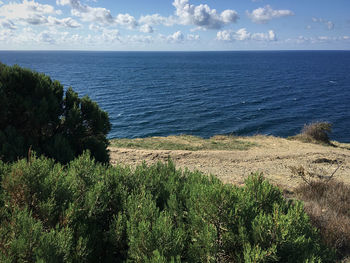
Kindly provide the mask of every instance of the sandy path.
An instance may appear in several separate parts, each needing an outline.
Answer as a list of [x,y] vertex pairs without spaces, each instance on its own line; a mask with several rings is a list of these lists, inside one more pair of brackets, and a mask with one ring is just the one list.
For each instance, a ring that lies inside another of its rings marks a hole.
[[111,161],[112,164],[126,164],[134,166],[144,161],[149,164],[159,161],[166,161],[170,156],[178,168],[201,171],[207,174],[212,174],[216,176],[226,183],[242,184],[247,176],[253,172],[261,172],[274,183],[283,187],[291,190],[303,180],[297,176],[293,176],[290,167],[292,166],[297,167],[302,165],[306,170],[316,172],[323,175],[328,176],[336,169],[337,165],[324,161],[340,161],[343,163],[335,175],[336,178],[350,184],[350,153],[349,144],[344,147],[332,147],[294,141],[281,138],[261,136],[240,138],[240,140],[252,142],[258,145],[253,147],[248,150],[220,151],[215,150],[211,151],[158,150],[144,150],[110,147]]

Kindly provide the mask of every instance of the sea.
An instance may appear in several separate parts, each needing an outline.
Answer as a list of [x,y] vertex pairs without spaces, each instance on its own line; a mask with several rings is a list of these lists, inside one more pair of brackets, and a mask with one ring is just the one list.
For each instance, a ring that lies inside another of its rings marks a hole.
[[0,62],[9,65],[17,64],[49,75],[52,79],[59,80],[66,88],[71,87],[81,96],[87,95],[99,104],[102,109],[108,112],[112,126],[108,138],[129,138],[186,134],[200,136],[205,138],[220,134],[241,136],[262,134],[286,137],[299,133],[305,124],[317,121],[326,121],[332,123],[333,127],[331,138],[341,142],[350,142],[350,51],[248,51],[202,52],[110,52],[56,51],[0,51]]

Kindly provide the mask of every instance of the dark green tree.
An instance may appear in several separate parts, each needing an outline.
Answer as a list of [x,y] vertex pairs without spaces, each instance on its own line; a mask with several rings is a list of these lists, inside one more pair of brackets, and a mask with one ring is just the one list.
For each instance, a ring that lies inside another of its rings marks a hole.
[[28,69],[24,69],[16,65],[11,67],[0,63],[0,159],[4,161],[13,161],[28,155],[29,148],[39,153],[55,159],[60,162],[67,163],[87,149],[91,151],[92,155],[97,161],[108,162],[109,158],[107,147],[108,143],[106,136],[110,130],[110,125],[108,114],[100,109],[98,105],[87,97],[80,98],[70,87],[66,92],[64,97],[64,87],[57,81],[52,81],[49,76],[32,71]]

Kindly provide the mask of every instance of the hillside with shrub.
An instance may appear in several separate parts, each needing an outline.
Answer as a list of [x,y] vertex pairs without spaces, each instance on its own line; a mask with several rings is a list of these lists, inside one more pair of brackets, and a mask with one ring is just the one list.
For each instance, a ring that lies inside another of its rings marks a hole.
[[219,179],[200,174],[202,173],[177,170],[172,163],[149,166],[142,165],[133,170],[123,167],[112,167],[95,163],[87,153],[64,166],[44,157],[38,158],[32,156],[29,161],[24,159],[12,164],[0,163],[1,185],[1,193],[0,262],[7,262],[322,262],[330,262],[334,257],[334,252],[322,245],[319,233],[312,225],[300,202],[285,200],[280,190],[270,184],[260,175],[251,176],[246,180],[244,188],[222,183]]
[[[192,136],[130,140],[126,139],[112,141],[112,147],[108,148],[109,142],[106,137],[110,129],[108,114],[87,97],[80,98],[70,87],[66,91],[58,81],[52,81],[48,76],[15,66],[11,67],[0,64],[0,262],[331,262],[347,256],[350,242],[348,224],[350,216],[348,210],[350,191],[348,185],[330,180],[318,182],[314,174],[301,165],[287,168],[297,173],[307,183],[297,187],[293,196],[282,195],[282,190],[268,182],[260,172],[249,175],[247,168],[240,187],[233,184],[227,184],[221,173],[210,176],[208,171],[201,172],[196,168],[215,167],[216,157],[221,170],[231,177],[236,175],[228,170],[233,159],[236,167],[239,163],[240,158],[255,171],[262,165],[269,168],[265,160],[293,160],[299,164],[298,155],[290,155],[294,144],[303,151],[296,154],[318,157],[314,164],[337,164],[340,173],[348,174],[349,147],[344,144],[338,144],[329,140],[330,125],[323,123],[315,123],[304,128],[302,135],[296,137],[297,141],[267,137],[238,138],[231,136],[216,136],[207,140]],[[190,156],[198,166],[178,169],[170,158],[177,164]],[[305,145],[314,145],[313,152],[305,151]],[[263,148],[261,138],[269,143],[269,147]],[[109,148],[111,153],[113,167],[109,162]],[[267,149],[279,152],[271,156]],[[306,201],[305,206],[296,197]]]

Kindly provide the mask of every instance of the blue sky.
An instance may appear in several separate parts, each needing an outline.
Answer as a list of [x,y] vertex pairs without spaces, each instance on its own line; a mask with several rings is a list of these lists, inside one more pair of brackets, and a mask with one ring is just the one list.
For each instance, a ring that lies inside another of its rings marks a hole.
[[344,0],[222,0],[109,0],[0,0],[0,50],[136,50],[140,51],[169,50],[279,50],[290,49],[294,50],[305,49],[309,50],[318,49],[350,49],[350,0]]

